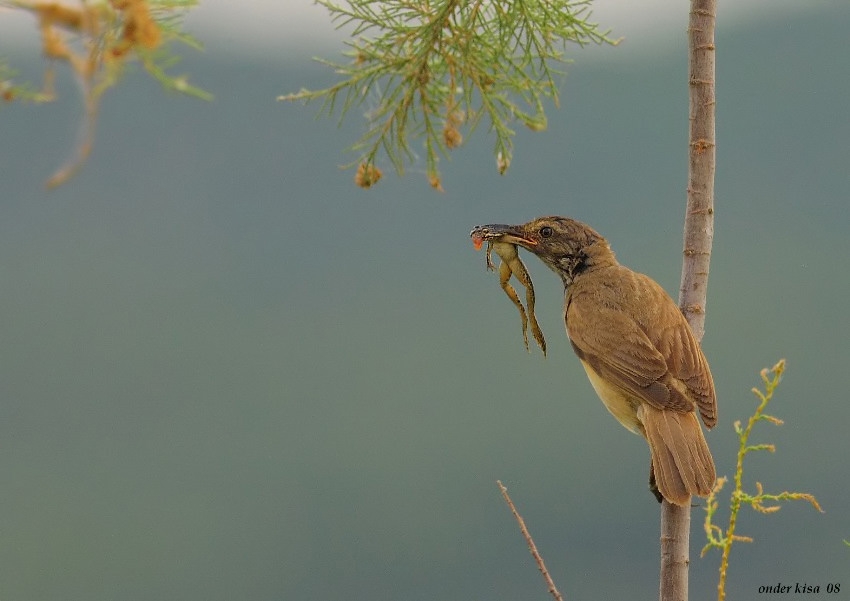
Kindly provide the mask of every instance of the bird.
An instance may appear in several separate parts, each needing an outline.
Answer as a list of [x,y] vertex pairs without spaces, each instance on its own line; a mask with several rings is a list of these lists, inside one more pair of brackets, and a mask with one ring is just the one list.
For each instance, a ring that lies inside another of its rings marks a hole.
[[714,486],[716,473],[714,461],[697,417],[697,411],[708,430],[717,422],[717,402],[713,379],[706,357],[679,307],[657,282],[620,264],[606,239],[588,225],[568,217],[547,216],[519,225],[490,224],[475,227],[471,234],[476,239],[517,245],[534,254],[562,279],[564,287],[564,316],[567,335],[595,391],[607,409],[626,429],[645,438],[650,450],[649,488],[660,504],[664,500],[679,506],[690,506],[692,496],[708,497]]

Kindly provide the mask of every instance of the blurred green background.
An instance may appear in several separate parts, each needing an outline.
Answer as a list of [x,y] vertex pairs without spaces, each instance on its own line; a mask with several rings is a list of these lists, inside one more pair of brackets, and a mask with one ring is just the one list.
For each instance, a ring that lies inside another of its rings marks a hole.
[[[301,53],[248,57],[211,45],[204,54],[189,54],[180,68],[217,96],[212,104],[172,95],[142,76],[133,76],[104,98],[93,155],[77,179],[48,194],[42,184],[73,148],[82,111],[70,79],[60,81],[63,99],[50,107],[7,105],[0,110],[0,332],[0,598],[21,600],[546,599],[546,590],[494,482],[507,485],[567,599],[657,598],[659,510],[647,489],[647,445],[614,421],[595,396],[563,333],[560,283],[538,260],[526,257],[538,291],[538,316],[549,343],[549,358],[523,350],[516,312],[467,238],[471,226],[485,222],[519,222],[555,212],[585,221],[607,236],[623,264],[649,274],[677,296],[686,177],[687,81],[684,24],[681,39],[659,48],[631,38],[618,49],[577,52],[547,133],[520,132],[511,172],[497,177],[489,139],[482,128],[443,167],[445,195],[428,188],[423,160],[402,179],[390,174],[370,192],[354,187],[345,148],[366,125],[357,115],[342,126],[313,119],[316,108],[276,103],[276,95],[333,81],[333,75]],[[738,532],[756,539],[732,550],[728,597],[754,599],[761,584],[838,582],[850,591],[848,451],[848,229],[850,68],[846,45],[850,14],[845,4],[822,4],[816,11],[719,29],[717,215],[705,344],[719,393],[720,423],[708,438],[721,474],[731,475],[737,446],[731,423],[752,413],[759,370],[787,357],[788,373],[770,409],[786,426],[759,425],[754,442],[776,442],[777,453],[751,456],[746,480],[773,490],[814,492],[827,513],[798,502],[769,517],[744,510]],[[693,510],[691,599],[714,598],[718,554],[699,559],[704,512]],[[35,74],[41,66],[11,54],[12,63]]]

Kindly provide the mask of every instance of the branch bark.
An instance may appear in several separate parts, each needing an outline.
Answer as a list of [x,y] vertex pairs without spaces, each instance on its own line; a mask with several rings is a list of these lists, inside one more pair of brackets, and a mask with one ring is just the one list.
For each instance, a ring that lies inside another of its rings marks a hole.
[[556,601],[564,601],[545,565],[542,557],[538,551],[536,546],[525,524],[524,520],[519,513],[510,497],[506,488],[501,481],[497,480],[497,484],[500,489],[502,495],[519,525],[522,534],[537,565],[539,570],[547,584],[548,589],[550,593]]
[[[689,49],[689,167],[684,236],[683,265],[681,279],[679,306],[687,319],[698,341],[703,338],[707,289],[713,234],[715,158],[715,45],[714,40],[716,9],[716,0],[692,0],[688,27]],[[690,507],[680,507],[664,501],[661,508],[661,538],[660,601],[688,601]]]
[[692,0],[688,32],[689,38],[689,169],[684,236],[684,252],[679,303],[698,340],[702,339],[704,331],[706,296],[713,235],[715,156],[715,49],[714,40],[716,0]]

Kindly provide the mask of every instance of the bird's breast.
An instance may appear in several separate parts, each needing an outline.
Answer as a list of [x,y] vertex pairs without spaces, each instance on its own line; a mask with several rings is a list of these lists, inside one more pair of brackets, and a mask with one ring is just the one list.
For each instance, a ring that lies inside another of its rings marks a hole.
[[640,402],[627,395],[624,391],[608,382],[593,369],[583,358],[581,362],[595,391],[609,412],[627,429],[636,434],[644,436],[642,425],[637,416],[637,408]]

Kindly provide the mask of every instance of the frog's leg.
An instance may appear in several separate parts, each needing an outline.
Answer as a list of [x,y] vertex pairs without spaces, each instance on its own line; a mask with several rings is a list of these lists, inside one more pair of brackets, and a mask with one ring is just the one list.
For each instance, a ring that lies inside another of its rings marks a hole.
[[492,253],[494,244],[491,240],[490,242],[488,242],[485,255],[486,267],[488,271],[494,271],[495,267],[492,261]]
[[531,329],[534,337],[545,357],[547,351],[545,338],[539,325],[536,319],[535,310],[535,295],[533,287],[529,279],[529,285],[526,290],[526,296],[528,311],[528,317],[531,322]]
[[502,260],[499,271],[500,279],[500,285],[506,294],[517,308],[520,314],[523,338],[526,349],[529,350],[527,333],[528,323],[526,312],[515,290],[509,282],[512,272],[510,264],[506,261]]
[[527,317],[531,323],[531,330],[534,337],[545,357],[546,354],[546,342],[541,329],[536,319],[535,310],[535,294],[531,278],[523,262],[518,255],[511,261],[510,268],[513,274],[517,279],[526,289],[526,295]]

